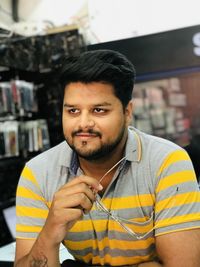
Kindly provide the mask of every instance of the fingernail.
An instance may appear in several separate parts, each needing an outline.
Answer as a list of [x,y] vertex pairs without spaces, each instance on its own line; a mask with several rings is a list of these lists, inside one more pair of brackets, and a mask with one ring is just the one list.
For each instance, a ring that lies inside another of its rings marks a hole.
[[103,188],[104,187],[100,184],[99,183],[98,190],[102,190]]

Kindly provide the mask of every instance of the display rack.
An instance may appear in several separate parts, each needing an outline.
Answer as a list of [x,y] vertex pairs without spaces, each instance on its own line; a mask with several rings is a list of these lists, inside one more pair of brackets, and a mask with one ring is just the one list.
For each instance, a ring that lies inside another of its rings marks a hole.
[[82,36],[78,33],[78,29],[73,29],[69,31],[64,31],[43,36],[38,36],[26,38],[18,35],[0,42],[0,51],[1,55],[0,60],[0,229],[0,246],[9,243],[12,239],[4,219],[2,211],[6,208],[15,204],[15,196],[18,180],[25,163],[30,159],[39,153],[57,144],[63,139],[61,121],[61,89],[57,79],[57,71],[63,58],[67,55],[77,55],[83,49]]

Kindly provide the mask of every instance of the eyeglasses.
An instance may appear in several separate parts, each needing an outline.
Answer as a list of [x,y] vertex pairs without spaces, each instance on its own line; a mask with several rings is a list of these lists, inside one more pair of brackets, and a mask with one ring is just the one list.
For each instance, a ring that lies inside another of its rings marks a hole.
[[[116,222],[130,235],[138,240],[143,239],[151,233],[154,229],[154,227],[153,227],[146,233],[142,235],[140,235],[136,233],[131,229],[127,226],[127,220],[113,214],[113,212],[107,209],[100,199],[100,195],[96,194],[96,198],[94,203],[97,210],[101,211],[105,213]],[[150,217],[147,221],[143,222],[136,222],[131,221],[130,223],[137,226],[143,226],[147,225],[153,221],[154,213],[153,211]],[[105,178],[108,173],[109,173],[116,167],[124,160],[125,160],[127,156],[125,156],[122,158],[113,166],[103,175],[99,181],[99,184]]]
[[[99,195],[97,194],[96,193],[96,198],[94,203],[97,210],[101,211],[105,213],[112,219],[116,222],[131,236],[137,239],[138,240],[144,239],[145,238],[158,227],[158,223],[156,226],[153,226],[153,221],[155,214],[154,209],[152,212],[148,220],[147,220],[143,222],[133,221],[134,220],[128,221],[128,220],[115,215],[114,215],[112,211],[108,210],[102,202]],[[151,229],[144,234],[139,234],[135,232],[130,228],[126,225],[129,224],[142,227],[146,226],[151,223],[152,223],[152,225]],[[101,182],[107,174],[111,171],[125,159],[126,159],[127,156],[126,156],[121,159],[110,169],[103,175],[99,181],[101,184]],[[174,202],[170,205],[173,206],[175,199],[171,202]],[[167,214],[170,210],[170,209],[165,213]]]
[[[149,231],[142,235],[140,235],[136,233],[130,228],[127,226],[127,220],[128,219],[124,219],[118,216],[115,216],[111,210],[110,212],[100,200],[100,198],[97,194],[96,196],[96,199],[94,203],[95,203],[96,209],[105,213],[116,222],[130,235],[138,240],[144,239],[147,236],[154,230],[154,227],[152,227]],[[131,221],[129,222],[128,223],[130,223],[133,225],[139,226],[143,226],[147,225],[153,221],[154,213],[155,212],[152,212],[150,218],[144,222]]]

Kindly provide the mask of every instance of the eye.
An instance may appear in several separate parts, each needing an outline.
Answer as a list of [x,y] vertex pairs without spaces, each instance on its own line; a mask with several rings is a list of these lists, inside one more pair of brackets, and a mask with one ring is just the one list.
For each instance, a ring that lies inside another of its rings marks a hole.
[[68,113],[72,114],[76,114],[80,112],[79,109],[74,108],[70,108],[69,110],[68,108]]
[[105,113],[107,111],[105,109],[99,108],[95,108],[94,111],[96,113]]

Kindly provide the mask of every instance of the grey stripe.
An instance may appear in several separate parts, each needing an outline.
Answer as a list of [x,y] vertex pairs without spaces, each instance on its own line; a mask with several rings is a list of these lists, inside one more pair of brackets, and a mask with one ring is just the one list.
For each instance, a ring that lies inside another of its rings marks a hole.
[[[92,231],[83,231],[85,232],[74,233],[68,232],[65,238],[66,241],[69,240],[77,242],[78,241],[83,241],[96,238],[94,236],[94,232]],[[125,241],[135,241],[136,239],[132,236],[130,234],[123,232],[111,231],[109,230],[106,235],[109,239],[113,239]],[[105,231],[101,231],[103,232],[95,232],[95,233],[97,237],[98,241],[100,241],[105,238]],[[144,239],[147,239],[153,236],[153,233],[152,233],[148,236],[149,237]]]
[[130,224],[132,219],[134,221],[135,218],[143,218],[147,216],[147,217],[151,217],[152,207],[153,206],[143,206],[142,208],[140,207],[135,208],[125,209],[112,210],[112,214],[115,216],[122,218],[126,220],[130,220]]
[[45,210],[49,210],[49,209],[46,204],[42,201],[34,199],[27,198],[23,197],[18,197],[17,200],[17,205],[20,206],[28,207],[33,208],[37,208]]
[[[110,211],[111,211],[114,216],[122,217],[124,219],[131,220],[135,218],[143,218],[147,216],[150,216],[152,211],[152,206],[148,206],[128,208],[117,208],[117,204],[115,204],[115,209],[109,209],[109,208],[106,204],[105,207]],[[103,211],[102,210],[95,207],[95,210],[92,210],[89,215],[84,216],[84,219],[95,219],[93,220],[102,219],[108,219],[109,217],[109,215],[108,215]],[[134,206],[134,203],[133,204]],[[131,204],[130,205],[131,207]]]
[[114,197],[123,197],[134,196],[138,196],[138,191],[140,195],[141,194],[150,194],[151,192],[148,187],[144,186],[144,181],[147,182],[149,178],[149,173],[144,170],[138,171],[140,173],[141,171],[141,177],[142,175],[143,179],[140,179],[138,176],[138,172],[137,174],[136,169],[140,168],[140,166],[136,166],[137,164],[138,163],[133,163],[130,165],[130,163],[126,163],[128,164],[131,166],[130,167],[128,172],[123,176],[116,180],[116,185],[114,191]]
[[19,224],[31,226],[39,226],[43,227],[43,226],[45,223],[46,219],[40,218],[36,218],[25,216],[27,217],[22,216],[18,216],[17,218],[17,222],[15,223]]
[[188,160],[182,160],[180,161],[179,161],[171,163],[171,165],[165,169],[164,169],[162,173],[161,172],[162,177],[169,176],[175,173],[179,172],[188,171],[186,170],[190,171],[192,170],[192,166],[190,161]]
[[27,179],[22,176],[22,179],[20,179],[19,186],[21,186],[27,188],[27,189],[32,191],[33,192],[38,195],[41,196],[41,192],[37,186],[29,180]]
[[38,237],[38,233],[32,233],[28,232],[26,233],[20,232],[16,232],[16,238],[21,238],[22,237],[26,239],[27,238],[32,238],[36,239]]
[[118,256],[125,257],[132,257],[140,255],[141,256],[145,256],[152,253],[155,249],[155,245],[153,244],[151,244],[148,248],[144,249],[139,249],[141,250],[136,249],[136,251],[133,247],[133,249],[129,249],[123,250],[117,248],[115,249],[110,249],[109,247],[105,247],[103,250],[99,250],[98,248],[94,250],[92,248],[88,248],[80,250],[72,250],[68,249],[71,254],[79,255],[80,256],[84,256],[90,253],[92,253],[94,257],[97,256],[104,258],[105,255],[108,254],[112,257],[120,257]]
[[199,190],[196,181],[192,182],[184,182],[180,184],[176,184],[165,189],[160,191],[157,195],[157,202],[160,202],[158,201],[163,200],[170,197],[170,196],[174,196],[186,193],[190,193],[193,194],[193,192],[198,192]]
[[191,213],[198,213],[199,211],[199,203],[194,203],[190,204],[187,204],[180,206],[173,207],[163,210],[155,215],[155,222],[156,220],[158,224],[159,222],[159,220],[164,220],[162,219],[170,218],[183,215],[189,215]]
[[186,229],[186,230],[190,228],[199,228],[200,230],[200,221],[191,221],[193,222],[189,222],[178,224],[174,224],[171,226],[169,226],[161,228],[155,229],[155,236],[157,236],[159,234],[168,232],[173,231],[173,232],[177,230],[178,231]]
[[[134,208],[120,209],[110,210],[113,216],[116,216],[124,219],[125,220],[129,220],[131,224],[131,220],[135,220],[133,219],[138,218],[150,217],[151,215],[152,210],[152,206],[145,206],[142,208],[140,207]],[[104,211],[98,210],[96,211],[94,211],[90,212],[91,218],[91,220],[103,220],[107,219],[108,220],[110,216],[105,213]],[[113,219],[111,218],[110,218],[111,220]]]

